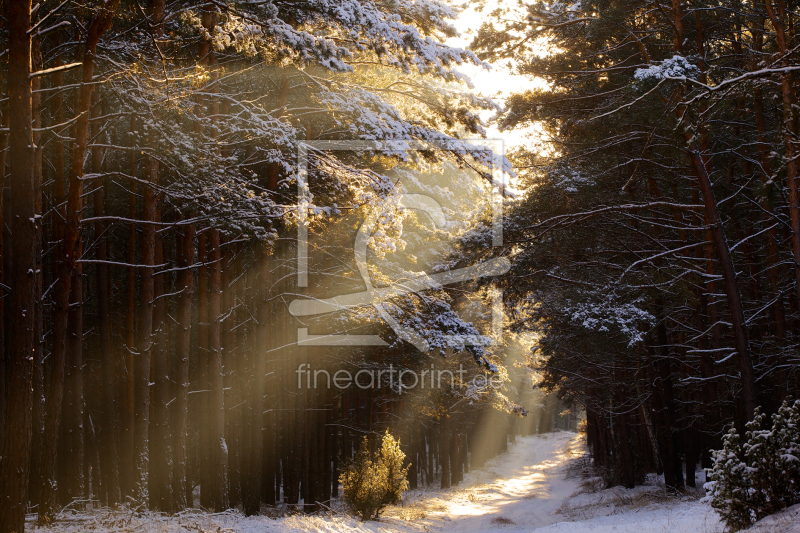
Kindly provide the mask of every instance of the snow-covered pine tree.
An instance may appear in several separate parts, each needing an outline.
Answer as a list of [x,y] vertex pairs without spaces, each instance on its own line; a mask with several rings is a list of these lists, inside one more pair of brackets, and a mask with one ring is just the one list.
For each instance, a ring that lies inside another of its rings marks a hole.
[[778,411],[773,416],[773,438],[778,456],[776,462],[778,466],[779,484],[779,495],[785,507],[800,502],[800,399],[792,402],[785,400]]
[[[748,504],[751,518],[755,521],[780,509],[780,501],[776,496],[776,482],[779,482],[779,468],[775,461],[778,456],[773,433],[770,429],[764,429],[767,417],[757,408],[753,420],[746,424],[745,438],[742,447],[747,470],[746,485],[741,487],[748,495]],[[773,419],[778,417],[777,413]]]
[[768,428],[764,427],[767,417],[757,408],[754,417],[746,426],[745,438],[743,444],[735,429],[731,429],[723,440],[723,448],[713,453],[714,464],[709,472],[711,481],[706,483],[707,499],[731,529],[736,530],[745,528],[761,518],[800,502],[800,462],[797,457],[798,443],[800,439],[797,422],[800,418],[800,400],[791,404],[785,400],[779,410],[771,416],[772,425]]
[[752,524],[753,518],[748,491],[750,480],[750,472],[742,458],[743,450],[740,438],[735,428],[731,428],[729,432],[723,437],[723,448],[713,453],[713,466],[709,473],[709,480],[704,487],[707,492],[706,498],[717,511],[728,526],[735,530],[745,528]]

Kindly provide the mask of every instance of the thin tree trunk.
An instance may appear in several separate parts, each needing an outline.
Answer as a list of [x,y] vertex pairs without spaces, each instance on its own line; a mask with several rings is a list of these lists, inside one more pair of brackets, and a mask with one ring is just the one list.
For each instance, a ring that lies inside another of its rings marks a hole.
[[[100,348],[102,410],[99,425],[101,445],[99,449],[102,472],[100,497],[108,505],[113,505],[119,502],[119,461],[117,453],[117,428],[114,369],[114,358],[110,302],[108,267],[105,263],[109,258],[107,231],[109,226],[103,221],[94,222],[95,256],[98,262],[95,266]],[[94,212],[96,217],[103,217],[105,213],[105,185],[98,185],[93,193]],[[102,153],[100,148],[94,147],[92,151],[92,168],[94,173],[99,174],[102,170]],[[97,119],[100,115],[100,106],[96,103],[99,98],[95,96],[95,104],[92,110],[92,117]],[[93,131],[102,131],[102,124],[96,119],[93,124]]]
[[247,343],[248,325],[245,299],[248,292],[248,283],[249,275],[244,271],[242,263],[243,247],[240,243],[236,249],[236,275],[237,279],[235,292],[236,298],[234,315],[235,319],[234,323],[236,344],[236,350],[234,354],[234,364],[235,380],[238,390],[235,395],[236,402],[234,431],[238,441],[238,459],[240,487],[241,492],[239,502],[244,506],[246,502],[246,492],[252,481],[254,473],[249,464],[251,453],[252,441],[250,437],[251,417],[247,414],[251,412],[250,391],[253,379],[253,371],[247,358]]
[[153,319],[155,291],[155,281],[153,267],[155,263],[156,244],[155,225],[147,223],[156,220],[155,189],[158,179],[158,161],[148,157],[146,174],[148,183],[143,188],[143,218],[145,222],[142,229],[141,248],[141,261],[145,267],[141,276],[139,311],[139,347],[136,359],[134,378],[135,384],[134,455],[135,489],[135,499],[141,504],[147,504],[149,500],[149,439],[150,393],[149,389],[153,343]]
[[[198,270],[198,346],[199,358],[200,390],[207,391],[202,393],[199,410],[200,414],[199,423],[199,454],[200,502],[201,506],[208,508],[213,507],[214,499],[212,487],[214,476],[212,432],[208,416],[212,406],[210,391],[209,373],[211,354],[209,350],[209,332],[210,328],[208,310],[208,270],[205,265],[209,256],[207,249],[207,236],[205,232],[200,232],[198,239],[198,260],[201,265]],[[210,42],[207,38],[200,43],[200,64],[206,65],[211,51]],[[204,27],[212,33],[215,22],[215,15],[208,10],[203,10],[203,19]],[[203,95],[198,95],[196,99],[195,114],[199,120],[205,114],[205,104]],[[198,120],[194,125],[195,132],[199,134],[203,129],[202,123]]]
[[[172,488],[171,476],[172,471],[168,404],[170,400],[169,363],[169,323],[167,319],[168,301],[166,295],[169,291],[166,285],[165,274],[161,274],[154,278],[153,327],[153,341],[151,361],[154,385],[153,390],[153,423],[150,429],[151,433],[150,446],[151,453],[150,476],[150,509],[170,513],[172,501],[171,486]],[[164,244],[161,236],[156,234],[155,264],[159,265],[164,264]],[[156,198],[156,221],[161,221],[160,210]]]
[[[221,299],[222,285],[220,232],[216,229],[211,229],[209,239],[210,278],[209,285],[208,317],[209,329],[209,361],[208,365],[209,397],[210,404],[208,410],[209,440],[210,448],[209,455],[211,470],[211,507],[220,510],[228,509],[229,503],[228,466],[228,451],[225,439],[225,398],[224,394],[221,325]],[[204,8],[201,21],[210,36],[214,34],[217,20],[216,8]],[[212,70],[212,79],[217,80],[216,59],[209,41],[205,40],[201,47],[201,52]],[[219,99],[213,96],[208,100],[208,111],[211,117],[217,116],[219,109]],[[212,92],[218,91],[216,84]]]
[[[620,455],[620,468],[622,476],[622,483],[625,488],[634,488],[635,484],[634,442],[630,434],[630,417],[628,413],[624,411],[617,416],[618,424]],[[622,406],[622,398],[618,398],[617,401]],[[618,396],[622,394],[617,392]]]
[[227,408],[225,416],[225,440],[228,451],[228,480],[230,504],[235,506],[241,502],[241,474],[240,460],[241,456],[239,432],[240,393],[241,389],[236,361],[238,354],[235,330],[236,300],[234,282],[238,285],[235,259],[236,249],[231,245],[226,245],[222,254],[222,263],[223,267],[221,291],[222,303],[221,332],[223,368],[223,384],[226,391],[224,401]]
[[83,364],[82,350],[70,350],[65,365],[64,409],[59,432],[60,437],[59,453],[71,459],[58,461],[59,500],[62,505],[66,505],[84,495],[84,484],[87,480],[84,476],[85,447],[84,436],[84,383],[82,370]]
[[[165,343],[165,302],[163,298],[156,299],[164,293],[164,275],[155,278],[153,269],[148,269],[143,275],[140,295],[141,301],[140,340],[143,344],[139,354],[140,361],[137,368],[141,373],[136,376],[140,397],[137,405],[140,423],[136,433],[135,457],[139,464],[137,468],[137,479],[139,483],[139,500],[149,505],[151,509],[164,510],[171,502],[171,497],[163,493],[170,488],[169,477],[170,473],[167,431],[166,395],[168,390],[168,366]],[[148,156],[147,171],[149,184],[145,186],[143,201],[143,213],[145,221],[160,221],[157,191],[160,171],[158,159]],[[143,230],[142,256],[146,265],[162,264],[163,256],[162,242],[154,224],[145,224]],[[148,10],[150,31],[154,41],[163,37],[164,12],[165,0],[150,0]],[[150,404],[149,382],[152,372],[155,383],[153,398],[154,405]],[[152,428],[149,423],[151,411],[154,418]],[[150,144],[155,146],[158,139],[150,138]]]
[[175,509],[183,509],[192,503],[186,498],[189,493],[186,473],[188,417],[189,361],[191,338],[191,313],[193,282],[192,264],[195,233],[194,225],[186,225],[179,240],[178,265],[181,269],[178,278],[178,289],[182,291],[179,297],[177,318],[178,328],[176,343],[177,355],[175,413],[173,427],[173,497]]
[[[0,448],[3,445],[6,397],[5,328],[5,303],[11,293],[4,288],[8,270],[4,267],[6,259],[4,250],[5,234],[5,184],[6,156],[8,145],[8,116],[7,109],[3,108],[2,119],[3,130],[0,134],[0,297],[0,333]],[[2,83],[2,78],[0,74],[0,83]]]
[[[753,89],[753,109],[757,134],[759,160],[763,169],[762,180],[767,186],[767,192],[764,196],[764,207],[769,214],[773,211],[772,198],[776,187],[773,181],[770,150],[767,148],[770,144],[766,135],[766,124],[762,88],[756,85]],[[768,273],[768,278],[773,290],[780,292],[778,264],[779,260],[779,240],[777,228],[769,229],[768,259],[770,266]],[[775,328],[781,346],[786,336],[786,324],[783,298],[781,294],[773,305],[775,320]],[[762,14],[757,17],[756,26],[759,31],[754,31],[752,48],[756,52],[755,57],[759,57],[763,48],[763,33],[765,18]],[[756,60],[752,66],[753,71],[757,68]]]
[[[130,267],[126,275],[126,331],[125,362],[125,409],[123,413],[123,425],[121,453],[123,459],[121,473],[123,494],[127,496],[133,496],[135,485],[134,437],[135,401],[134,391],[135,383],[135,364],[137,348],[135,338],[135,285],[134,268]],[[129,259],[135,262],[135,229],[132,223],[129,235]],[[135,196],[131,194],[132,203],[135,203]]]
[[[83,424],[84,412],[82,366],[82,352],[66,354],[62,419],[59,425],[59,453],[72,458],[68,461],[58,462],[58,483],[59,501],[63,506],[83,495],[84,479],[83,467],[84,461],[84,439]],[[64,153],[64,143],[56,142],[53,151],[52,163],[55,169],[52,189],[53,205],[57,206],[66,200],[66,183],[67,177]],[[54,122],[58,124],[64,123],[64,102],[60,91],[54,98]],[[63,237],[63,222],[65,218],[64,208],[55,208],[57,213],[54,219],[52,233],[57,238]],[[53,85],[57,87],[63,84],[63,73],[57,72],[53,77]],[[61,64],[59,59],[56,66]]]
[[[126,277],[126,325],[125,368],[126,372],[125,387],[125,410],[123,414],[123,425],[122,446],[123,468],[122,485],[123,494],[127,496],[134,496],[135,492],[134,430],[135,408],[135,367],[137,350],[136,331],[135,268],[132,266],[127,268]],[[127,239],[127,263],[133,266],[136,262],[136,225],[131,222],[128,226]],[[128,204],[128,218],[132,220],[136,219],[136,182],[131,182],[132,191],[129,195]],[[130,175],[135,177],[137,173],[136,156],[136,150],[130,150]],[[131,116],[131,132],[136,130],[136,116]]]
[[665,484],[683,492],[684,486],[680,456],[676,445],[675,424],[676,409],[673,390],[670,354],[666,327],[660,314],[661,321],[656,328],[657,334],[657,343],[661,350],[660,360],[652,359],[655,375],[653,382],[655,388],[658,413],[661,420],[660,426],[661,430],[659,448],[662,454],[661,461],[664,470]]
[[[450,488],[451,484],[450,457],[449,438],[450,433],[449,428],[449,419],[445,418],[446,415],[442,415],[440,426],[439,453],[441,468],[441,489]],[[505,439],[505,434],[503,434],[503,438]]]
[[250,395],[251,417],[250,468],[248,475],[252,476],[249,491],[245,496],[245,513],[250,514],[257,514],[262,500],[269,505],[274,505],[274,474],[271,467],[272,457],[272,413],[266,414],[264,401],[266,373],[266,362],[268,347],[269,294],[270,258],[266,249],[262,249],[259,265],[258,277],[256,282],[260,288],[257,293],[258,322],[255,337],[255,348],[252,352],[253,362]]
[[337,498],[339,495],[338,487],[339,483],[339,468],[341,453],[339,434],[339,423],[342,419],[341,404],[345,395],[336,394],[332,389],[329,393],[333,398],[333,411],[330,425],[331,437],[331,472],[330,493],[332,498]]
[[329,505],[332,494],[333,458],[335,446],[334,441],[334,426],[333,422],[334,410],[334,394],[332,390],[326,386],[321,393],[324,399],[324,410],[321,416],[320,422],[322,426],[323,437],[321,458],[322,464],[322,491],[320,495],[321,501]]
[[[34,369],[33,389],[34,393],[32,420],[33,432],[32,436],[31,469],[31,475],[29,489],[29,499],[35,506],[39,501],[40,488],[42,484],[41,471],[41,459],[42,441],[44,437],[45,379],[44,345],[42,341],[43,329],[43,309],[41,297],[43,281],[42,272],[42,235],[41,226],[37,225],[36,247],[37,251],[37,260],[35,272],[36,282],[35,294],[37,294],[36,307],[36,320],[35,335],[37,346]],[[43,214],[42,203],[42,165],[41,132],[34,132],[33,137],[35,147],[34,170],[35,211]],[[42,127],[41,120],[41,93],[37,92],[41,87],[41,78],[37,77],[32,80],[32,122],[36,128]],[[42,63],[39,52],[38,40],[34,40],[32,46],[34,69]]]
[[228,454],[225,439],[225,415],[221,336],[221,271],[220,238],[219,230],[210,230],[210,255],[211,267],[209,305],[209,347],[210,351],[209,372],[209,380],[211,404],[209,410],[209,430],[212,449],[210,453],[212,473],[211,485],[212,495],[212,507],[218,510],[227,509],[229,505],[228,492]]
[[200,491],[200,503],[202,507],[209,508],[213,507],[213,471],[215,467],[213,460],[212,432],[209,417],[212,405],[210,391],[209,368],[211,355],[209,349],[209,331],[207,267],[205,266],[209,257],[206,247],[207,236],[204,231],[198,235],[198,260],[201,265],[198,271],[198,342],[200,381],[201,398],[199,427],[200,435],[199,451],[200,459],[199,463]]
[[[255,346],[255,381],[252,393],[254,400],[254,422],[260,431],[254,431],[254,438],[261,443],[262,454],[260,460],[253,464],[259,464],[262,471],[261,493],[263,501],[268,505],[274,505],[277,499],[275,487],[277,456],[276,452],[278,441],[277,433],[278,429],[275,423],[276,379],[277,366],[274,362],[275,358],[269,351],[271,345],[270,340],[274,315],[271,311],[272,306],[269,299],[272,262],[267,250],[263,250],[260,262],[260,273],[258,279],[258,327]],[[271,359],[268,366],[266,358]],[[267,400],[263,399],[266,394]]]
[[[73,399],[75,402],[71,429],[80,441],[74,443],[76,448],[83,454],[85,435],[81,428],[86,427],[91,415],[87,402],[93,399],[92,390],[94,383],[91,375],[84,377],[84,371],[83,339],[84,322],[83,309],[83,268],[79,263],[74,271],[71,286],[69,317],[69,330],[68,351],[73,373],[74,385],[81,388],[77,390]],[[93,469],[92,476],[92,493],[98,495],[99,488],[98,484],[97,469]],[[75,489],[75,497],[85,494],[83,486],[77,485]],[[83,388],[86,383],[90,383],[90,388],[85,393]],[[88,489],[89,477],[82,479]],[[79,243],[78,252],[82,252],[82,247]],[[90,368],[87,364],[86,371]]]
[[85,447],[84,474],[85,486],[84,493],[88,500],[98,499],[97,491],[99,482],[100,468],[96,422],[95,414],[99,411],[99,385],[96,373],[91,362],[85,360],[83,379],[85,389],[84,394],[84,437]]

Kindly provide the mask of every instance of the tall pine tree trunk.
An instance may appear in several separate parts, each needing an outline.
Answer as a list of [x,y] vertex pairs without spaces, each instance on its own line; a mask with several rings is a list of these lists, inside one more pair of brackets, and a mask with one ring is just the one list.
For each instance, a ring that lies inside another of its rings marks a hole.
[[[36,318],[35,335],[37,346],[34,364],[33,393],[34,397],[32,419],[33,432],[32,436],[31,471],[29,490],[29,499],[34,505],[39,503],[39,495],[42,482],[41,475],[41,459],[42,441],[44,437],[45,374],[44,346],[42,342],[43,328],[43,309],[41,297],[37,297],[36,306]],[[36,213],[43,213],[42,204],[42,167],[41,132],[34,131],[33,138],[35,146],[34,165],[34,173],[35,209]],[[32,121],[35,128],[41,128],[41,92],[41,78],[37,77],[32,80]],[[41,296],[43,283],[42,270],[42,253],[41,226],[37,225],[36,247],[37,251],[37,262],[35,271],[36,283],[35,293]],[[39,68],[41,58],[39,52],[38,39],[32,42],[33,69]]]
[[[260,271],[257,280],[258,288],[258,329],[256,334],[254,355],[255,359],[255,382],[253,388],[255,422],[257,429],[260,425],[261,431],[253,433],[257,443],[261,442],[262,456],[253,458],[259,461],[262,474],[261,488],[263,501],[268,505],[274,505],[277,499],[275,487],[278,459],[276,451],[278,442],[275,412],[276,402],[276,372],[275,355],[269,351],[271,346],[270,337],[274,316],[270,299],[270,286],[272,262],[268,250],[263,250],[260,262]],[[255,448],[254,442],[254,454],[258,453]]]
[[240,395],[241,387],[238,380],[239,376],[236,362],[238,355],[235,330],[237,276],[235,258],[236,251],[233,244],[225,244],[222,256],[222,282],[221,286],[222,308],[220,320],[222,349],[223,384],[225,392],[224,402],[226,406],[225,421],[225,440],[228,452],[228,480],[230,504],[235,506],[241,503],[241,481],[239,429]]
[[89,116],[96,48],[101,36],[110,26],[119,0],[112,0],[104,5],[88,26],[83,58],[82,84],[79,90],[74,131],[74,139],[69,177],[69,187],[63,229],[58,236],[62,242],[57,250],[57,278],[54,289],[53,347],[50,385],[45,423],[45,433],[42,460],[43,491],[39,508],[39,520],[46,522],[52,519],[55,493],[55,467],[64,380],[64,369],[67,346],[67,333],[69,317],[69,296],[80,250],[84,157],[87,149]]
[[8,87],[10,122],[10,151],[15,155],[10,161],[9,185],[11,202],[14,207],[11,230],[14,256],[8,284],[13,288],[10,300],[9,323],[11,327],[6,358],[6,417],[4,423],[2,455],[0,462],[0,533],[23,532],[27,503],[31,446],[32,364],[36,356],[35,321],[35,278],[36,258],[35,239],[39,213],[35,213],[35,193],[33,179],[34,153],[31,106],[30,60],[31,56],[30,16],[31,2],[27,0],[6,3],[6,18],[8,27],[9,65]]
[[134,393],[135,397],[134,438],[135,499],[141,504],[147,504],[149,500],[149,455],[150,389],[151,359],[153,350],[155,282],[154,271],[156,248],[156,208],[155,188],[158,182],[158,161],[148,156],[146,171],[148,183],[144,186],[142,215],[144,220],[141,243],[141,262],[145,266],[141,276],[139,310],[139,347],[136,359],[134,377],[135,382]]
[[[90,367],[86,363],[83,352],[83,332],[84,328],[83,303],[84,290],[82,265],[78,264],[74,270],[70,293],[69,326],[68,352],[73,374],[73,382],[76,388],[76,395],[72,398],[75,404],[70,428],[75,438],[81,440],[73,443],[82,455],[85,449],[85,439],[86,433],[83,429],[93,429],[94,423],[89,423],[91,419],[89,406],[94,398],[92,392],[93,376],[88,371]],[[85,486],[77,485],[75,489],[75,496],[84,495],[89,495],[89,477],[80,476]],[[97,468],[92,470],[92,493],[98,494]],[[78,252],[82,252],[82,247],[79,243]],[[84,393],[84,387],[87,383],[89,387]],[[60,445],[58,450],[64,450]]]
[[212,494],[211,503],[213,508],[219,510],[227,509],[229,505],[228,490],[228,454],[225,439],[225,414],[221,334],[221,294],[222,290],[221,275],[220,231],[213,228],[210,232],[210,264],[209,310],[209,345],[210,355],[208,375],[210,392],[209,421],[209,435],[211,447],[210,462],[212,477],[210,481]]
[[251,429],[248,445],[250,450],[249,467],[247,474],[251,479],[245,496],[245,514],[257,514],[262,500],[269,505],[274,505],[274,476],[269,463],[272,459],[272,437],[271,416],[266,415],[264,402],[266,373],[267,343],[268,336],[267,323],[269,319],[269,289],[268,281],[271,261],[267,251],[264,247],[257,263],[258,267],[256,285],[261,288],[256,292],[258,320],[255,333],[255,349],[250,352],[253,359],[249,402],[251,415],[249,422]]
[[[68,456],[71,460],[58,462],[58,498],[62,506],[82,496],[84,483],[83,468],[84,455],[83,422],[84,411],[83,404],[82,353],[67,353],[65,365],[62,418],[59,425],[59,453]],[[54,170],[52,190],[54,208],[56,212],[52,232],[57,239],[63,237],[63,222],[65,218],[64,207],[56,207],[66,200],[66,187],[67,173],[65,164],[64,143],[56,142],[53,148],[52,163]],[[53,97],[54,122],[58,124],[64,123],[64,99],[60,92]],[[57,72],[53,77],[53,86],[61,86],[63,82],[63,73]],[[64,131],[58,133],[63,135]]]
[[[114,362],[110,300],[110,282],[108,272],[109,249],[107,233],[109,224],[99,219],[94,224],[95,255],[97,262],[95,266],[95,276],[97,296],[97,310],[99,323],[102,409],[99,431],[101,440],[100,457],[102,472],[100,499],[108,505],[113,505],[120,501],[119,488],[119,459],[117,453],[117,411],[115,391]],[[105,184],[97,185],[93,193],[94,212],[96,217],[105,217]],[[99,175],[102,171],[102,150],[95,146],[92,150],[92,164],[93,172]],[[100,106],[96,103],[92,110],[93,124],[93,132],[102,132],[102,124],[97,120],[100,115]],[[104,182],[96,178],[96,184]]]
[[207,239],[206,231],[198,235],[198,260],[201,265],[198,270],[198,341],[200,385],[201,394],[199,412],[199,455],[200,505],[210,509],[213,505],[213,492],[212,485],[214,464],[212,458],[212,434],[209,416],[212,404],[210,391],[209,368],[211,356],[209,349],[209,333],[210,327],[208,309],[208,269],[206,265],[209,258],[206,245]]
[[[5,346],[5,303],[10,294],[5,283],[8,274],[5,265],[4,245],[5,239],[5,182],[6,156],[8,145],[8,116],[7,109],[2,108],[2,126],[3,130],[0,134],[0,421],[5,421],[6,379]],[[4,436],[4,423],[0,423],[0,449],[2,449]],[[0,74],[0,84],[3,78]]]
[[181,292],[179,297],[177,317],[178,325],[176,340],[176,353],[177,363],[175,375],[176,381],[175,413],[172,427],[173,435],[173,500],[175,509],[183,509],[192,503],[189,499],[191,493],[188,485],[186,472],[187,466],[188,399],[188,392],[190,384],[189,371],[189,359],[191,340],[191,313],[193,282],[193,275],[191,267],[193,256],[193,245],[195,234],[194,226],[190,224],[184,226],[178,245],[178,265],[180,269],[178,277],[178,288]]
[[[742,301],[731,252],[725,233],[712,186],[704,154],[692,145],[694,136],[686,129],[684,137],[691,168],[703,197],[705,213],[721,268],[730,313],[742,389],[745,413],[748,420],[751,420],[756,406],[755,380]],[[684,41],[681,0],[673,0],[673,21],[675,29],[674,50],[676,54],[682,55]],[[677,112],[679,119],[683,117],[685,109],[679,108]]]
[[[135,408],[135,369],[137,349],[136,334],[136,299],[135,284],[136,278],[135,267],[129,266],[126,272],[126,316],[125,339],[125,407],[122,417],[123,432],[122,430],[121,451],[122,460],[121,477],[122,491],[125,496],[134,496],[135,492],[134,430]],[[135,223],[129,223],[127,234],[127,263],[133,266],[136,262],[136,227]],[[130,186],[132,190],[128,199],[128,218],[134,221],[136,217],[136,182],[132,181]],[[136,150],[130,150],[129,159],[130,175],[135,178],[137,173],[136,156]],[[131,116],[131,132],[136,131],[136,116]]]
[[[446,415],[442,415],[440,422],[439,449],[439,458],[441,466],[441,488],[443,489],[450,488],[451,484],[450,457],[450,453],[449,440],[450,436],[449,425],[449,420]],[[505,435],[502,436],[505,440]]]
[[[155,300],[153,310],[154,343],[152,348],[153,398],[153,423],[150,428],[151,433],[150,446],[151,453],[150,476],[150,508],[163,512],[170,512],[172,508],[171,455],[171,445],[169,435],[169,417],[168,404],[170,400],[169,361],[169,336],[170,324],[167,318],[168,304],[168,289],[166,285],[166,275],[162,273],[154,278],[154,286]],[[156,234],[155,265],[163,265],[165,261],[164,244],[161,236]],[[156,199],[156,220],[161,221],[160,210]]]

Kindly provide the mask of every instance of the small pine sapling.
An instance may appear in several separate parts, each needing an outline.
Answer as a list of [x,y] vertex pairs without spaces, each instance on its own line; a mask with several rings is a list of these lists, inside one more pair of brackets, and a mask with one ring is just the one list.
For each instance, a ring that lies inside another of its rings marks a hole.
[[751,511],[748,501],[749,472],[747,466],[742,459],[743,454],[739,436],[733,427],[723,438],[723,449],[714,451],[713,458],[713,466],[709,473],[710,481],[703,486],[707,492],[706,499],[720,515],[729,528],[737,530],[747,527],[752,523]]
[[772,427],[764,430],[766,416],[756,408],[753,420],[747,424],[744,442],[740,444],[740,437],[733,428],[723,439],[723,449],[715,451],[713,457],[714,464],[710,472],[711,481],[705,484],[706,498],[722,517],[729,529],[735,531],[749,527],[757,520],[800,502],[800,412],[800,400],[791,405],[786,401],[772,417]]
[[344,500],[351,510],[363,520],[376,520],[387,506],[401,501],[403,492],[408,489],[407,473],[410,465],[402,466],[406,455],[400,450],[400,445],[387,430],[383,438],[380,454],[375,455],[370,452],[367,438],[365,435],[361,448],[350,465],[340,475]]

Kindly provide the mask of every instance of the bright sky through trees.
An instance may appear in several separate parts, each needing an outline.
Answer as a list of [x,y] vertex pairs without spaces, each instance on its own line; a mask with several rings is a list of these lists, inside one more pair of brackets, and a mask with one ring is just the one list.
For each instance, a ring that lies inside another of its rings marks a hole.
[[[544,81],[515,73],[515,60],[503,60],[492,65],[493,69],[489,70],[470,64],[462,65],[459,70],[470,77],[476,91],[485,96],[491,97],[503,107],[511,94],[522,92],[531,88],[542,88],[548,86]],[[454,24],[461,35],[446,40],[448,45],[467,48],[469,46],[477,30],[487,19],[487,13],[501,4],[508,4],[510,0],[501,0],[497,2],[492,2],[481,9],[474,2],[465,4],[466,8],[462,12]],[[527,142],[530,135],[536,138],[542,134],[541,130],[534,126],[502,131],[493,123],[487,128],[488,138],[503,139],[506,144],[506,150],[513,149]],[[490,111],[484,111],[481,115],[484,120],[490,120],[494,113]],[[543,47],[541,54],[547,53]]]

